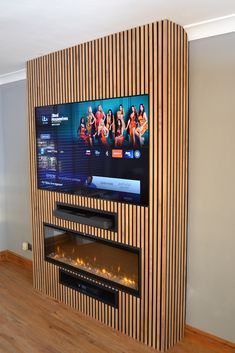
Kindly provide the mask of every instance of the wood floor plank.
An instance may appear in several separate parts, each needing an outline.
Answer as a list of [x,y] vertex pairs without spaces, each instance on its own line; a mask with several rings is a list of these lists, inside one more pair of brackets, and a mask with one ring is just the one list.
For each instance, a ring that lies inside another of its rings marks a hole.
[[[155,352],[155,350],[144,345],[82,314],[35,291],[32,286],[32,276],[31,272],[15,264],[0,262],[0,353],[128,353],[148,353]],[[211,342],[204,340],[201,342],[196,335],[190,334],[186,335],[185,339],[168,352],[173,353],[235,353],[232,348],[215,345]]]

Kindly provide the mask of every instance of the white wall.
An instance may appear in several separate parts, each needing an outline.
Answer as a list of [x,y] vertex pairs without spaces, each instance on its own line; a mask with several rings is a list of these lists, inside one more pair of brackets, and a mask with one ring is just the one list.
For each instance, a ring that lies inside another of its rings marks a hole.
[[6,223],[5,214],[5,175],[4,168],[5,170],[4,161],[5,161],[4,154],[4,143],[3,124],[2,105],[1,86],[0,89],[0,251],[5,250],[7,249],[6,240],[6,226],[5,221]]
[[235,33],[190,42],[189,49],[189,87],[190,91],[189,112],[190,121],[189,180],[189,221],[188,244],[188,281],[187,304],[187,323],[195,327],[234,342],[235,338]]
[[22,242],[27,241],[32,242],[30,215],[29,169],[28,142],[28,122],[26,104],[26,82],[24,80],[1,86],[2,106],[2,129],[4,137],[5,161],[5,213],[7,241],[7,248],[19,254],[27,257],[31,257],[31,252],[22,252]]

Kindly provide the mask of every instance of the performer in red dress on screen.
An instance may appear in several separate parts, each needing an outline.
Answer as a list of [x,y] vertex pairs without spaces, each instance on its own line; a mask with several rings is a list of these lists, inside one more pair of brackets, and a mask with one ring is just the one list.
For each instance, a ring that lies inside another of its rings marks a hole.
[[124,134],[124,129],[123,124],[121,119],[118,119],[117,121],[115,135],[115,146],[120,147],[122,146],[124,141],[124,137],[123,132]]
[[125,122],[124,118],[125,114],[124,109],[122,104],[120,104],[119,107],[119,109],[116,114],[116,122],[118,122],[118,120],[121,120],[123,129],[125,129]]
[[98,135],[100,138],[102,145],[103,145],[107,146],[108,144],[108,139],[107,141],[108,137],[109,131],[105,125],[104,120],[105,119],[101,119],[100,122],[99,126],[98,127]]
[[109,140],[109,144],[110,143],[112,144],[115,137],[115,121],[113,113],[111,109],[109,109],[106,117],[106,124],[105,122],[106,128],[107,128],[109,132],[108,136]]
[[98,105],[96,114],[95,115],[96,122],[95,124],[96,128],[96,132],[98,132],[98,129],[101,119],[105,120],[105,115],[104,113],[101,105]]
[[144,105],[142,104],[139,105],[139,110],[137,120],[137,127],[135,131],[135,135],[139,138],[140,145],[142,146],[144,143],[145,138],[147,133],[148,127],[148,119],[146,114]]
[[126,129],[129,127],[130,143],[133,146],[135,146],[135,130],[137,126],[137,113],[136,109],[134,105],[132,105],[131,108],[131,113],[130,113]]
[[86,126],[85,119],[83,116],[80,121],[80,125],[78,129],[78,138],[79,138],[85,142],[86,142],[87,138],[86,133]]
[[91,146],[92,144],[92,140],[95,128],[95,124],[96,120],[94,115],[92,111],[92,107],[90,106],[89,105],[86,121],[86,128],[87,140]]

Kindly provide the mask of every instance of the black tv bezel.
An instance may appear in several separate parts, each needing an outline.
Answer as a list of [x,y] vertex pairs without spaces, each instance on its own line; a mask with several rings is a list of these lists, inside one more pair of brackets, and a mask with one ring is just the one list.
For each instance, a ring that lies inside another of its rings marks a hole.
[[[140,203],[116,200],[114,199],[100,198],[94,197],[96,196],[84,195],[77,193],[77,194],[59,190],[47,189],[39,186],[38,173],[37,142],[37,121],[36,123],[37,116],[36,112],[38,108],[45,108],[53,106],[72,104],[76,103],[80,103],[93,102],[101,100],[118,99],[126,98],[135,97],[147,96],[148,104],[149,108],[149,93],[143,93],[141,94],[122,96],[105,98],[101,98],[85,100],[60,103],[44,105],[39,105],[34,107],[34,112],[35,134],[35,138],[36,164],[35,162],[36,168],[36,178],[37,190],[45,191],[50,192],[61,194],[73,195],[81,197],[86,197],[91,198],[95,200],[100,200],[118,203],[121,204],[129,204],[142,207],[148,207],[150,198],[150,187],[149,189],[150,181],[150,175],[149,171],[150,161],[150,155],[149,151],[150,147],[149,141],[150,137],[150,132],[148,138],[148,184],[147,203]],[[151,126],[149,118],[149,110],[148,112],[148,130],[151,131]],[[102,189],[98,190],[106,191]]]

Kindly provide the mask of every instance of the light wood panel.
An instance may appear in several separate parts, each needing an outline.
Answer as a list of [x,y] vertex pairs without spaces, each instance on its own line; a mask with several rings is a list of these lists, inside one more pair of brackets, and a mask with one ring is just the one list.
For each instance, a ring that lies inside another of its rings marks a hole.
[[[34,262],[34,285],[36,289],[142,342],[159,350],[167,350],[184,336],[185,307],[186,245],[187,213],[188,134],[187,35],[181,27],[169,21],[161,21],[119,33],[32,60],[27,63],[30,158]],[[35,120],[34,111],[35,106],[134,95],[149,94],[150,156],[149,179],[149,207],[129,205],[79,196],[37,190],[36,170]],[[57,266],[44,262],[43,239],[43,222],[49,223],[141,248],[142,259],[141,266],[141,297],[137,298],[119,291],[119,309],[115,309],[59,284]],[[118,228],[117,233],[54,218],[52,212],[56,201],[79,205],[118,213]]]

